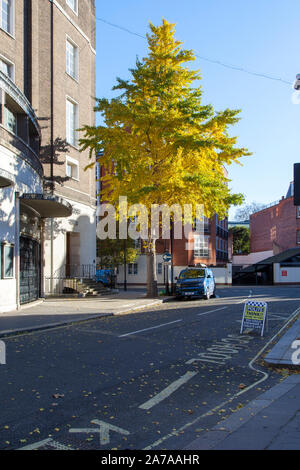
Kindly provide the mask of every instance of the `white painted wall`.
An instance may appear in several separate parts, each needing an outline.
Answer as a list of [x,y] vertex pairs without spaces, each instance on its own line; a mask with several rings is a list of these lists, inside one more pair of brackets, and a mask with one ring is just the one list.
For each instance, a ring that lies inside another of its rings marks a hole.
[[5,312],[13,310],[17,308],[17,297],[16,261],[18,253],[18,240],[16,240],[16,215],[15,192],[19,192],[20,196],[24,193],[42,193],[42,181],[40,177],[32,167],[23,159],[21,154],[16,153],[0,144],[0,168],[9,174],[10,178],[15,184],[11,187],[0,189],[0,242],[7,242],[15,244],[15,254],[14,279],[0,279],[0,312]]
[[274,263],[273,276],[274,283],[288,284],[289,283],[299,283],[300,285],[300,267],[280,267],[280,263]]
[[[138,275],[133,275],[128,274],[128,266],[127,269],[127,284],[137,284],[145,285],[147,282],[147,276],[146,255],[141,255],[136,262],[137,262],[138,266]],[[215,267],[211,268],[214,274],[215,278],[217,284],[232,284],[232,269],[231,263],[228,263],[227,267]],[[123,266],[119,266],[119,273],[117,277],[117,282],[121,284],[124,282],[124,270]],[[179,275],[182,270],[186,268],[186,266],[174,266],[174,283],[175,281],[175,277]],[[164,285],[164,270],[161,275],[157,274],[158,285]],[[157,255],[157,264],[163,262],[162,255]],[[171,269],[169,266],[169,275],[168,273],[169,282],[171,282]]]
[[[64,199],[72,205],[73,211],[72,215],[67,218],[54,218],[52,223],[50,219],[46,220],[45,229],[44,257],[45,261],[44,277],[49,277],[51,274],[51,223],[53,224],[53,273],[58,272],[66,263],[66,233],[71,232],[80,233],[80,264],[96,264],[96,208],[75,202],[64,197]],[[47,295],[48,291],[45,284],[45,292]]]
[[214,267],[210,268],[213,272],[215,279],[216,284],[220,284],[231,285],[232,283],[232,267],[231,263],[227,263],[227,267]]

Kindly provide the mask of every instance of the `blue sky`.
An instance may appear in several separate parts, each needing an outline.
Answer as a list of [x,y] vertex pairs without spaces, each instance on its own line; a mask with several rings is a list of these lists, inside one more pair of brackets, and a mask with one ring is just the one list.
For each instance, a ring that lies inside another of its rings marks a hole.
[[[248,148],[254,155],[243,158],[243,166],[233,164],[228,168],[232,191],[244,193],[247,204],[253,201],[266,204],[281,198],[287,192],[288,186],[293,177],[293,164],[300,161],[300,106],[292,103],[294,76],[300,72],[300,2],[295,0],[189,0],[134,0],[105,2],[96,0],[97,75],[96,96],[110,98],[117,95],[112,90],[117,77],[125,79],[130,78],[129,68],[134,67],[137,56],[141,58],[147,55],[147,43],[145,39],[104,23],[101,19],[122,27],[143,36],[149,31],[149,20],[156,25],[161,24],[162,18],[176,24],[176,38],[184,43],[184,48],[193,49],[196,55],[282,80],[273,80],[231,69],[200,58],[190,64],[191,68],[200,69],[202,75],[203,103],[211,103],[216,111],[227,108],[241,109],[241,121],[231,129],[230,134],[238,136],[238,145]],[[234,207],[229,214],[232,220],[236,209]]]

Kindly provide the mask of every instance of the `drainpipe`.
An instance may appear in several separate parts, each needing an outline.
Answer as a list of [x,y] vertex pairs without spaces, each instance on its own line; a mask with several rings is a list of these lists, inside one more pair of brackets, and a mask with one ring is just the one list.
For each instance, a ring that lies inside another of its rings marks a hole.
[[[54,33],[54,4],[52,0],[50,3],[50,139],[51,155],[50,168],[51,194],[54,195],[54,173],[53,169],[54,161],[54,89],[53,91],[54,83]],[[53,276],[54,272],[53,265],[54,265],[53,260],[54,253],[53,252],[53,233],[54,227],[53,218],[51,218],[51,224],[50,247],[50,290],[53,294]]]
[[20,207],[19,192],[15,192],[15,267],[16,289],[16,307],[18,311],[20,308]]

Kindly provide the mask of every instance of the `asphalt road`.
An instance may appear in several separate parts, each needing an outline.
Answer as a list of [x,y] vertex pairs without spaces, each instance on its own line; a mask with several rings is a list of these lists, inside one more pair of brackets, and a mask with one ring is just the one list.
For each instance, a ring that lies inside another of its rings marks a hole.
[[[235,287],[216,290],[218,298],[207,300],[174,301],[139,313],[104,318],[45,331],[6,338],[7,364],[0,366],[0,388],[1,406],[0,429],[0,449],[38,448],[43,449],[182,449],[208,429],[237,410],[282,379],[282,375],[264,366],[261,361],[271,344],[272,339],[299,306],[300,288]],[[269,315],[268,330],[262,338],[255,332],[240,334],[244,300],[261,300],[267,302]]]

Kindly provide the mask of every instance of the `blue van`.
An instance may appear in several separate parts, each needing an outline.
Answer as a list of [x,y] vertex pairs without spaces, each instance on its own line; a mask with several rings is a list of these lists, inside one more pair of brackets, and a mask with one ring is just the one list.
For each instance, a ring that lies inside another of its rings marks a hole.
[[215,296],[215,281],[214,276],[212,270],[206,267],[189,267],[181,271],[178,277],[179,278],[175,278],[176,282],[176,290],[175,292],[176,298],[205,297],[203,298],[208,299]]
[[114,270],[112,269],[97,269],[96,272],[96,279],[97,281],[102,283],[105,287],[114,287]]

